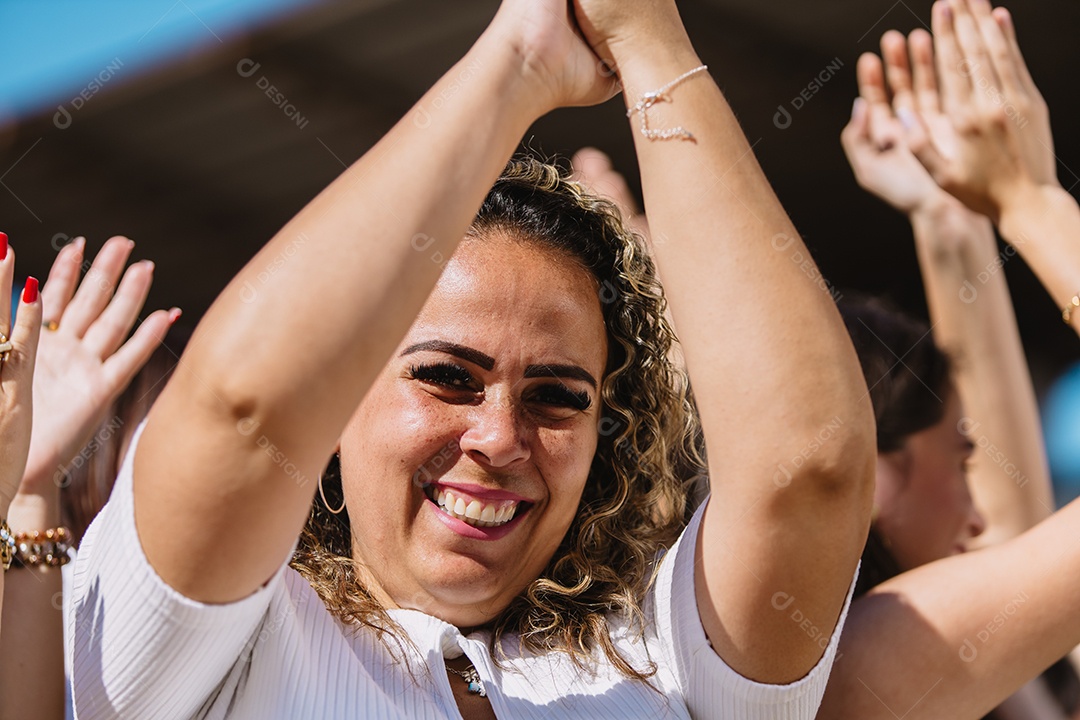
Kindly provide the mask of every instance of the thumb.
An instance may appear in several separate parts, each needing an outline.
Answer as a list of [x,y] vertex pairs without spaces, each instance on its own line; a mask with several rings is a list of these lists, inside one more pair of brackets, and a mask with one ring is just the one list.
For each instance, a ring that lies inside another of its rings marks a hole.
[[39,281],[33,277],[28,277],[24,286],[10,339],[13,347],[3,365],[4,375],[11,373],[11,379],[17,382],[19,387],[20,401],[29,401],[42,322],[42,304],[39,292]]

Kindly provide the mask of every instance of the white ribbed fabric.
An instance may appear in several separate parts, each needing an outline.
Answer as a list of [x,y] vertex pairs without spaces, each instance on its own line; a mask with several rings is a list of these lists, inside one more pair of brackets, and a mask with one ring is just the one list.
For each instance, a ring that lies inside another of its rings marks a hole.
[[848,605],[819,665],[804,679],[786,686],[763,685],[743,678],[723,663],[708,644],[695,605],[693,563],[701,510],[663,561],[655,588],[645,607],[650,623],[643,642],[621,625],[613,632],[618,646],[640,668],[651,659],[659,666],[651,688],[627,679],[605,663],[593,674],[578,672],[563,653],[521,656],[513,646],[509,671],[494,666],[482,631],[464,637],[455,627],[414,610],[391,611],[417,647],[409,650],[413,675],[368,631],[348,631],[332,617],[303,578],[285,565],[259,592],[228,605],[205,605],[183,597],[158,578],[143,554],[134,523],[131,462],[138,439],[137,433],[108,503],[84,537],[74,570],[73,607],[67,618],[67,650],[72,660],[72,688],[79,720],[115,718],[168,719],[353,720],[359,718],[460,719],[444,666],[444,657],[465,653],[480,673],[497,717],[529,720],[560,718],[721,718],[729,720],[812,720],[824,691]]

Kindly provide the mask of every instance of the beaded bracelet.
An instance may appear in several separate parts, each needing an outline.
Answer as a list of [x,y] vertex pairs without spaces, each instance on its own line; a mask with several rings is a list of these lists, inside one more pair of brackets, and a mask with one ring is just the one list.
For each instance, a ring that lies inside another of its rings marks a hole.
[[1062,309],[1062,318],[1067,325],[1071,325],[1072,316],[1075,311],[1080,308],[1080,293],[1072,297],[1067,305]]
[[20,533],[15,536],[16,551],[15,556],[15,566],[27,567],[42,566],[59,567],[67,564],[70,560],[72,532],[64,526],[53,529]]

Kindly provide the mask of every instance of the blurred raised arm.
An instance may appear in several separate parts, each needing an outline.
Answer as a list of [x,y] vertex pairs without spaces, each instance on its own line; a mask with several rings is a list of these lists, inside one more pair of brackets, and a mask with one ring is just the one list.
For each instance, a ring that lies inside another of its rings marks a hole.
[[929,35],[919,30],[912,34],[909,59],[908,44],[902,34],[892,31],[883,35],[881,47],[890,93],[887,89],[881,59],[871,53],[861,57],[858,66],[860,96],[849,124],[841,140],[860,185],[909,217],[912,226],[932,321],[934,339],[954,360],[954,375],[966,412],[961,430],[975,444],[968,477],[975,504],[987,519],[987,530],[975,540],[978,546],[990,545],[1014,537],[1049,516],[1053,510],[1051,485],[1044,453],[1037,405],[1003,269],[1012,252],[999,254],[989,219],[968,209],[941,188],[908,150],[900,117],[917,111],[929,124],[949,123],[940,113]]

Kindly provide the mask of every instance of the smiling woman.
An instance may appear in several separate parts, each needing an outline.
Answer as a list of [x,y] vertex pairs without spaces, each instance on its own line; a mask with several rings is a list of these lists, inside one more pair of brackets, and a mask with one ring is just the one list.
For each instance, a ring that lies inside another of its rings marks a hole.
[[[813,718],[824,691],[870,517],[874,425],[858,363],[831,298],[792,255],[809,256],[759,168],[725,101],[691,47],[673,2],[648,0],[505,0],[487,33],[383,140],[301,211],[239,274],[206,315],[123,467],[109,505],[87,533],[77,561],[70,650],[78,717],[226,718],[664,717]],[[550,109],[606,101],[617,89],[611,66],[627,92],[649,212],[663,270],[694,388],[671,361],[674,341],[653,259],[611,206],[535,159],[507,162],[527,127]],[[690,515],[686,492],[704,474],[707,443],[713,496]],[[810,441],[819,444],[782,486],[774,482],[777,464],[802,452]],[[781,592],[790,598],[801,619],[769,602]],[[768,241],[779,233],[793,240],[781,254]]]
[[[493,655],[505,634],[516,633],[533,652],[560,646],[583,664],[587,645],[602,647],[614,664],[638,678],[646,676],[620,656],[610,640],[606,618],[613,611],[640,619],[640,604],[656,549],[670,545],[686,522],[686,491],[705,469],[696,440],[700,436],[683,375],[668,360],[674,337],[664,317],[662,296],[651,260],[638,238],[626,231],[613,207],[562,178],[554,167],[525,158],[511,163],[485,200],[467,235],[408,334],[342,435],[340,454],[322,477],[330,506],[316,499],[294,563],[339,619],[384,628],[387,597],[409,596],[420,608],[464,628],[488,626]],[[364,499],[396,492],[392,505],[405,509],[399,517]],[[347,511],[336,516],[344,476]],[[503,540],[479,547],[469,540]]]

